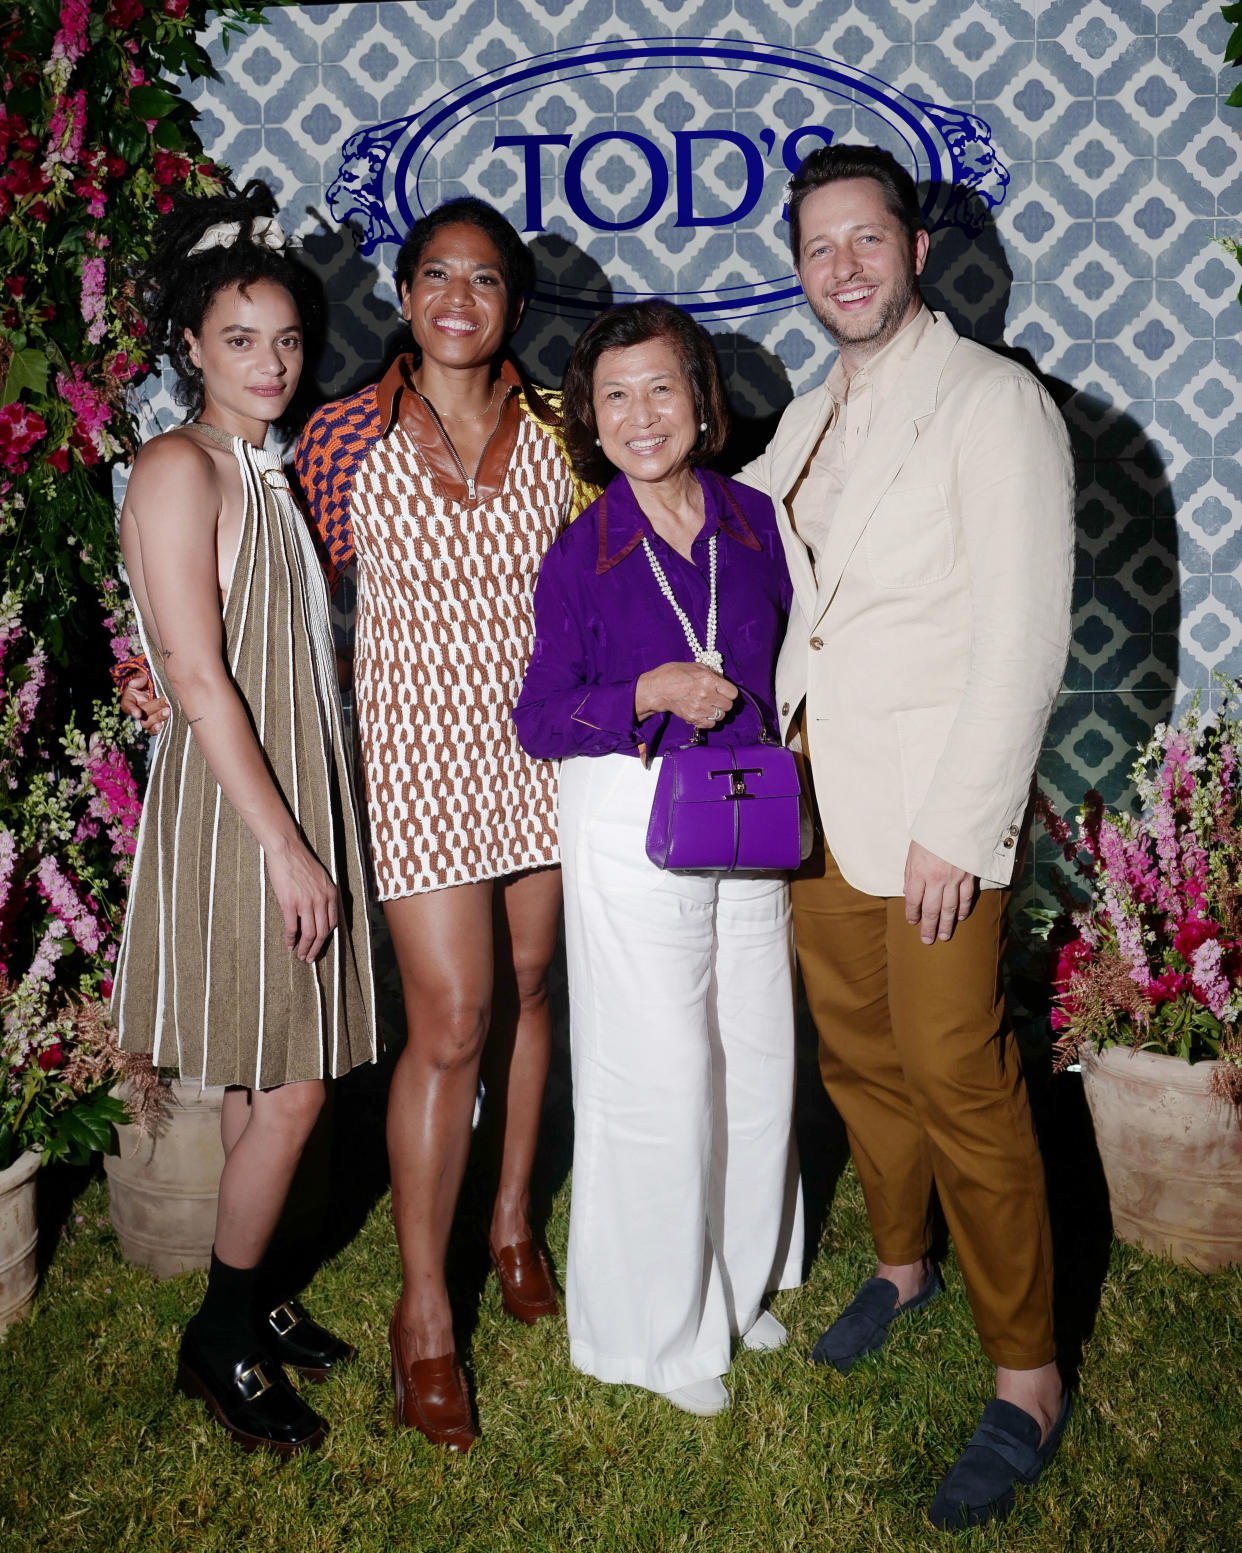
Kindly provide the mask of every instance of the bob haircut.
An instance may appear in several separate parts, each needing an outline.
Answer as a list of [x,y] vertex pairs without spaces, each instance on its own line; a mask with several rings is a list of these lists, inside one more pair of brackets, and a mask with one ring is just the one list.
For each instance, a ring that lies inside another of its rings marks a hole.
[[888,210],[900,223],[911,243],[925,225],[914,181],[889,152],[873,146],[827,145],[812,152],[804,159],[788,186],[789,239],[795,268],[801,265],[801,232],[800,206],[809,194],[828,183],[845,180],[869,179],[880,185]]
[[[279,423],[283,430],[296,426],[315,397],[313,374],[307,369],[318,353],[321,311],[319,286],[310,272],[283,250],[275,250],[251,239],[254,224],[276,215],[276,203],[267,185],[252,179],[240,192],[233,188],[218,196],[179,199],[156,226],[153,255],[135,275],[135,296],[147,324],[152,344],[169,358],[177,379],[175,396],[190,423],[201,415],[204,403],[203,373],[190,360],[186,331],[199,337],[205,317],[217,293],[235,286],[245,295],[253,284],[268,280],[289,292],[302,322],[304,366],[298,389]],[[191,250],[212,226],[236,222],[238,230],[235,240],[192,255]]]
[[662,338],[672,346],[693,395],[696,418],[707,426],[690,455],[691,464],[707,463],[723,449],[730,415],[719,367],[709,336],[688,313],[666,300],[658,299],[620,305],[597,317],[580,337],[565,372],[562,412],[567,448],[572,466],[579,477],[599,485],[606,484],[616,470],[596,444],[598,432],[593,393],[596,365],[604,352]]
[[483,200],[470,196],[447,200],[414,223],[401,246],[394,267],[394,276],[399,298],[410,288],[423,253],[434,234],[446,225],[462,224],[475,227],[491,240],[499,254],[508,310],[506,329],[510,332],[516,325],[521,305],[534,289],[536,275],[534,259],[519,234],[509,221]]

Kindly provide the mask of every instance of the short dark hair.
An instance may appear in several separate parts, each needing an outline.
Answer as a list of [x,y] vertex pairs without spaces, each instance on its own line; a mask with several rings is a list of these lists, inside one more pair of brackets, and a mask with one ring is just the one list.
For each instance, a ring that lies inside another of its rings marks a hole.
[[817,148],[803,160],[788,186],[788,213],[790,246],[795,267],[800,265],[801,232],[800,209],[803,200],[816,189],[834,181],[870,178],[881,187],[888,210],[901,224],[911,242],[926,225],[913,179],[889,152],[874,146],[840,145],[833,144]]
[[698,420],[706,425],[689,457],[692,464],[706,463],[722,450],[728,430],[728,404],[718,363],[709,336],[688,313],[664,299],[655,299],[616,306],[597,317],[581,336],[566,367],[562,407],[566,442],[571,464],[579,477],[602,486],[616,470],[596,444],[598,431],[593,399],[594,375],[599,358],[605,351],[637,345],[655,339],[666,339],[673,348],[691,389]]
[[[217,293],[235,286],[244,296],[256,282],[270,281],[288,291],[299,313],[303,329],[304,368],[296,394],[278,424],[286,429],[296,424],[315,397],[311,367],[318,350],[322,320],[321,292],[313,275],[285,250],[274,250],[251,237],[256,224],[275,216],[277,207],[268,185],[252,179],[240,191],[226,181],[221,195],[178,198],[156,225],[152,255],[134,274],[135,295],[155,351],[168,356],[177,378],[175,398],[187,411],[187,421],[196,420],[203,410],[204,388],[201,370],[191,362],[185,331],[200,337],[204,319]],[[236,223],[237,236],[230,242],[191,252],[209,229],[224,223]]]
[[484,201],[472,196],[462,196],[444,202],[415,222],[401,246],[394,267],[394,276],[399,298],[409,289],[423,253],[435,232],[447,225],[462,224],[476,227],[491,240],[499,254],[508,307],[507,330],[515,328],[522,301],[533,292],[536,276],[534,259],[518,232],[498,211]]

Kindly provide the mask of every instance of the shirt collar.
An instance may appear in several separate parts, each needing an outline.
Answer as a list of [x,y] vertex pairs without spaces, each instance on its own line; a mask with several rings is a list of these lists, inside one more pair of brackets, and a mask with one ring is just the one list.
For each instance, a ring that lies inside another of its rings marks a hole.
[[935,314],[923,303],[913,318],[879,351],[856,370],[847,385],[843,364],[839,356],[829,374],[827,381],[828,392],[837,406],[845,402],[848,390],[856,386],[873,388],[877,393],[884,394],[901,378],[903,371],[928,329],[934,325]]
[[[413,398],[419,406],[425,404],[416,387],[413,375],[414,359],[412,353],[404,353],[394,361],[377,384],[377,398],[380,421],[380,436],[387,436],[399,419],[403,400]],[[502,360],[499,378],[506,389],[521,388],[521,379],[512,362],[507,357]]]
[[[596,575],[602,575],[630,555],[641,543],[644,537],[656,537],[649,521],[639,505],[626,476],[619,472],[608,485],[599,502],[599,530]],[[719,531],[751,550],[758,551],[763,548],[724,481],[710,472],[696,468],[694,472],[704,494],[705,509],[704,538]]]

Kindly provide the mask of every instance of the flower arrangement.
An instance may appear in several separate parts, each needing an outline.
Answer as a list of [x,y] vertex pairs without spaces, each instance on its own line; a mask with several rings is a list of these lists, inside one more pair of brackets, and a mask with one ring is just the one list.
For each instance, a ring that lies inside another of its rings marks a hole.
[[226,31],[262,19],[263,5],[217,0],[0,0],[3,100],[0,110],[0,447],[0,530],[5,552],[4,587],[39,599],[39,631],[53,656],[63,656],[65,620],[81,586],[95,593],[103,576],[115,574],[117,556],[109,465],[132,456],[137,440],[130,386],[152,369],[143,323],[132,305],[129,266],[149,254],[152,225],[178,192],[218,192],[222,170],[205,158],[193,124],[196,112],[177,90],[176,77],[210,74],[212,64],[196,36],[212,13],[221,13]]
[[1242,1104],[1242,723],[1238,711],[1242,682],[1224,682],[1222,703],[1216,714],[1201,714],[1198,697],[1175,723],[1158,726],[1140,753],[1133,774],[1139,805],[1138,813],[1109,812],[1097,792],[1088,793],[1074,833],[1041,795],[1038,805],[1046,828],[1090,893],[1079,902],[1062,880],[1069,931],[1058,951],[1052,1019],[1061,1066],[1072,1062],[1085,1041],[1100,1047],[1120,1044],[1168,1053],[1187,1060],[1220,1059],[1214,1089]]
[[[138,1097],[136,1119],[143,1123],[158,1099],[158,1080],[147,1061],[118,1052],[102,1005],[108,994],[141,805],[127,750],[138,737],[122,714],[105,704],[95,708],[96,731],[85,738],[72,720],[57,735],[52,719],[47,651],[24,629],[15,595],[0,600],[0,1169],[28,1148],[39,1148],[46,1159],[80,1162],[109,1143],[111,1124],[127,1120],[126,1110],[107,1091],[121,1073],[131,1079]],[[127,654],[132,644],[122,615],[108,615],[116,655]]]
[[232,32],[263,20],[264,0],[0,0],[0,557],[0,1168],[24,1149],[38,1147],[46,1160],[80,1160],[109,1145],[111,1125],[127,1113],[108,1091],[117,1075],[131,1079],[133,1119],[144,1125],[159,1100],[158,1078],[145,1059],[125,1057],[114,1046],[105,1015],[140,807],[132,729],[115,709],[105,669],[137,646],[121,588],[111,466],[130,458],[138,442],[133,386],[155,367],[131,295],[130,268],[150,253],[154,224],[178,192],[217,192],[225,172],[206,158],[177,78],[206,76],[213,66],[198,37],[212,17],[221,20],[226,49]]

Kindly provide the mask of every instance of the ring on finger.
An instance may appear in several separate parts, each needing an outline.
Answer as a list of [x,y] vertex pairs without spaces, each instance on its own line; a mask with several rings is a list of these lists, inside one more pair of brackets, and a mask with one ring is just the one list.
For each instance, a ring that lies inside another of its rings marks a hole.
[[722,715],[721,709],[714,706],[712,709],[712,722],[719,721]]

